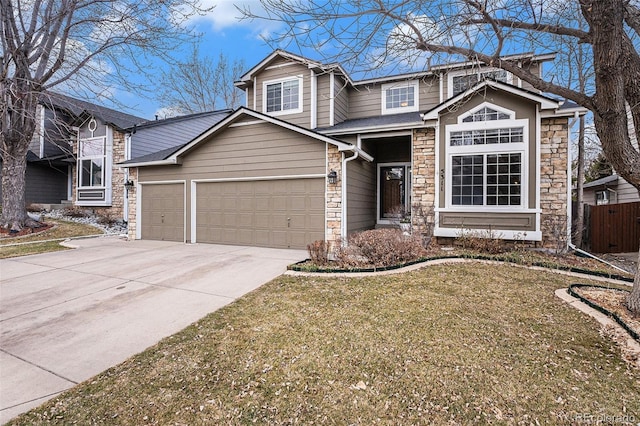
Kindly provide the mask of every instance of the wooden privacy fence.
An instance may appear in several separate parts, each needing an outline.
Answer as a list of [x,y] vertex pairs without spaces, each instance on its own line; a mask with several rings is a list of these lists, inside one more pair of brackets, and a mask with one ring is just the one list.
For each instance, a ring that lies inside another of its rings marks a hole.
[[639,251],[640,241],[640,202],[594,206],[590,206],[590,230],[591,250],[596,253],[612,253],[635,252]]

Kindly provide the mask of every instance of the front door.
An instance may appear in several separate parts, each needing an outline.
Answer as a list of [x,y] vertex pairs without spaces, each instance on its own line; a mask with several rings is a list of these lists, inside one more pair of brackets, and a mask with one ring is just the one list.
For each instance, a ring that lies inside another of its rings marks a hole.
[[377,222],[383,224],[387,224],[400,221],[401,218],[410,214],[410,198],[411,166],[407,163],[395,163],[393,164],[380,164],[378,167],[378,213]]

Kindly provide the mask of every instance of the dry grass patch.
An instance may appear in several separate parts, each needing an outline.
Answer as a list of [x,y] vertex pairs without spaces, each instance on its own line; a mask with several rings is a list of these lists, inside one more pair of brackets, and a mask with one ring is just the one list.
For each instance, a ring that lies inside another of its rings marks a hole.
[[363,424],[475,424],[479,423],[542,424],[575,423],[578,415],[611,416],[640,419],[640,372],[622,361],[618,348],[599,333],[598,324],[554,297],[554,290],[569,285],[565,276],[508,266],[473,263],[435,266],[410,273],[366,278],[280,277],[234,303],[210,315],[159,344],[15,420],[10,424]]
[[[102,230],[91,225],[83,224],[62,220],[47,218],[45,222],[54,224],[54,226],[43,232],[37,232],[31,235],[23,236],[15,238],[5,237],[0,239],[0,258],[6,258],[63,250],[68,249],[60,245],[59,242],[67,238],[103,234]],[[57,241],[48,241],[50,240],[59,240]],[[13,244],[19,243],[19,246]]]

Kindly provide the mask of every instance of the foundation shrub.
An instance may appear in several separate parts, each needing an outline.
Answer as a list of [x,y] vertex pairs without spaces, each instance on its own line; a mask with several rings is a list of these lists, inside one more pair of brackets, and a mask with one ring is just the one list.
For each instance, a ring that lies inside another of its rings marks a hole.
[[311,262],[317,265],[326,265],[328,262],[328,245],[326,241],[322,240],[317,240],[307,245],[307,249]]
[[497,254],[502,253],[507,250],[504,240],[499,237],[501,236],[490,230],[462,230],[454,243],[464,249],[472,250],[492,254]]
[[73,206],[63,209],[63,215],[66,216],[76,218],[81,218],[88,217],[89,215],[87,211],[79,206]]
[[116,214],[108,211],[105,211],[97,216],[97,222],[102,225],[108,226],[112,226],[118,223],[120,219],[119,218]]
[[389,266],[405,263],[423,257],[426,253],[420,236],[403,235],[399,229],[377,229],[356,233],[350,237],[346,246],[341,245],[335,254],[335,260],[341,268],[363,267],[370,266],[378,267]]

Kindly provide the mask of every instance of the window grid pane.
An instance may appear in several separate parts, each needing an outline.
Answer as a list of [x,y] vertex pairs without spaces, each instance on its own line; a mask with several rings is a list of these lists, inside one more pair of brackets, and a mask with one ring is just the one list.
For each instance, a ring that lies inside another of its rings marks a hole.
[[517,153],[508,153],[506,154],[494,154],[486,156],[487,169],[486,173],[487,183],[486,189],[487,193],[486,201],[488,205],[521,205],[521,154]]
[[503,113],[487,107],[486,107],[469,115],[462,120],[464,122],[479,122],[488,121],[505,120],[511,118],[509,114]]
[[413,85],[409,87],[403,87],[387,89],[386,92],[386,108],[389,109],[400,108],[413,107],[415,104],[414,89]]
[[488,71],[466,75],[454,76],[452,80],[452,91],[454,96],[463,92],[473,86],[479,81],[487,78],[506,83],[508,80],[508,73],[504,70],[495,70],[493,71]]
[[267,112],[282,111],[282,98],[281,100],[282,95],[281,84],[277,83],[278,84],[273,84],[267,85],[267,103],[266,108],[267,106]]
[[450,146],[461,146],[510,143],[520,143],[524,141],[523,134],[523,127],[518,128],[490,129],[477,130],[461,131],[450,132]]
[[298,109],[299,98],[298,81],[288,81],[283,83],[283,105],[282,109],[285,110]]
[[472,156],[454,156],[452,159],[452,205],[483,205],[483,183],[484,155],[474,155]]

